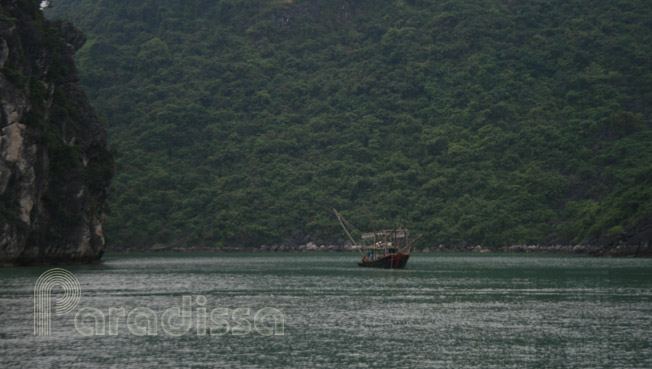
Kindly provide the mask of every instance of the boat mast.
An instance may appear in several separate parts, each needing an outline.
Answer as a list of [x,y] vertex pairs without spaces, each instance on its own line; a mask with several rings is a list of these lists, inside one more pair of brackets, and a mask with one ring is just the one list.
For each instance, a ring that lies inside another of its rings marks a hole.
[[[355,247],[356,243],[354,239],[351,235],[344,223],[346,222],[348,225],[348,223],[339,213],[336,209],[333,209],[334,212],[339,222],[347,235]],[[364,254],[360,248],[359,251],[364,257]]]
[[363,209],[366,215],[371,226],[371,228],[373,232],[372,255],[372,259],[376,259],[376,249],[378,245],[377,242],[377,233],[376,228],[368,210],[367,209],[364,205]]

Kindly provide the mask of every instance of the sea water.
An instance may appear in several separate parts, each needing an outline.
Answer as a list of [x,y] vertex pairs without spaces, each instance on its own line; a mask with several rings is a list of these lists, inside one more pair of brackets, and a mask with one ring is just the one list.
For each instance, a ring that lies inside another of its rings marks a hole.
[[448,254],[412,254],[405,270],[359,269],[355,253],[217,253],[213,254],[107,254],[101,265],[60,267],[79,282],[79,297],[70,311],[58,315],[57,304],[65,299],[66,286],[50,283],[49,335],[35,328],[35,310],[42,309],[43,300],[35,301],[35,285],[48,267],[0,269],[0,366],[10,368],[108,368],[173,368],[182,367],[205,368],[223,367],[268,368],[279,367],[322,368],[652,368],[652,259],[612,259],[562,255]]

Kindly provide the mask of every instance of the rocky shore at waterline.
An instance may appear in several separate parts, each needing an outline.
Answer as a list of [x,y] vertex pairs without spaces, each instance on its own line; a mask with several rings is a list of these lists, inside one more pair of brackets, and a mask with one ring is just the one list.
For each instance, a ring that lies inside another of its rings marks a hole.
[[[608,246],[600,245],[515,245],[492,248],[480,245],[442,245],[419,248],[413,248],[411,253],[539,253],[562,254],[581,254],[593,256],[616,257],[652,257],[652,243],[642,243],[638,245],[620,244]],[[228,246],[220,247],[198,246],[187,247],[156,245],[146,249],[117,249],[113,252],[258,252],[263,253],[286,252],[355,252],[359,250],[359,246],[355,246],[349,243],[337,244],[318,244],[311,241],[305,244],[293,245],[281,244],[263,245],[251,247],[241,246]]]
[[486,253],[539,253],[562,254],[584,254],[592,256],[623,257],[632,257],[636,256],[643,257],[652,257],[652,245],[647,243],[638,245],[624,244],[620,244],[611,246],[582,244],[572,245],[517,245],[505,246],[494,248],[485,247],[480,245],[470,246],[471,245],[455,246],[440,245],[437,247],[427,247],[415,251],[420,252],[435,252],[448,253],[463,252]]

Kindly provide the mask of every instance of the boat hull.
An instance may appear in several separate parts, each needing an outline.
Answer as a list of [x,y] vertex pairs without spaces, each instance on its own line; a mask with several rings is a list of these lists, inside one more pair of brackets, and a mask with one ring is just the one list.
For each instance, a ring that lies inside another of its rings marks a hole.
[[409,258],[409,254],[403,254],[399,253],[397,254],[393,254],[387,255],[377,260],[363,260],[357,263],[361,267],[380,268],[389,269],[404,269]]

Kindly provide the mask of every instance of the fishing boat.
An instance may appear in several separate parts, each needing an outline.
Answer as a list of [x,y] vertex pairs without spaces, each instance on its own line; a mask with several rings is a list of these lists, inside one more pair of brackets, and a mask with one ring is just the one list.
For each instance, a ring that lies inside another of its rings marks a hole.
[[[352,225],[335,209],[333,209],[336,216],[342,227],[349,238],[360,252],[362,256],[362,260],[357,265],[364,267],[392,269],[401,269],[405,267],[410,256],[410,250],[412,245],[419,237],[410,242],[409,238],[410,234],[408,229],[405,228],[400,224],[391,229],[382,229],[378,231],[368,232],[360,232]],[[356,238],[351,234],[353,233],[358,237]]]

